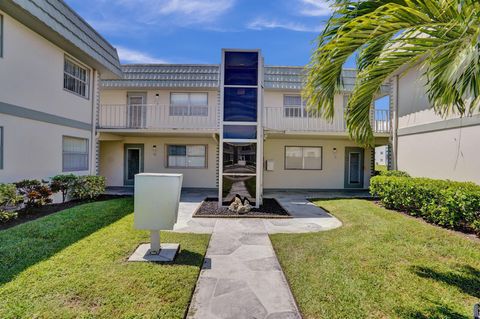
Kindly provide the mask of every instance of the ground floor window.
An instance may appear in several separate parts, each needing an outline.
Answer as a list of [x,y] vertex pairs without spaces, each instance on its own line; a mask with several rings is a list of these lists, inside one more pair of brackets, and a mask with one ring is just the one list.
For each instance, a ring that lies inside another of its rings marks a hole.
[[207,168],[207,156],[206,145],[168,145],[167,148],[168,159],[167,160],[167,166],[171,168]]
[[72,171],[83,171],[88,170],[88,160],[89,154],[88,139],[67,136],[63,136],[63,172]]
[[291,146],[285,146],[285,169],[296,170],[322,170],[322,147]]

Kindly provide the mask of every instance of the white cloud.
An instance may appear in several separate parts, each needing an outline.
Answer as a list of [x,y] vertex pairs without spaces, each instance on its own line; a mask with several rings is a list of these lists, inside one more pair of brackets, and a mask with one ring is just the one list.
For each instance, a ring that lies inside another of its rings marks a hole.
[[328,16],[332,14],[333,10],[331,1],[323,0],[300,0],[300,13],[301,15],[310,16]]
[[120,0],[118,3],[125,7],[135,10],[139,15],[145,23],[152,24],[156,24],[161,17],[170,16],[176,19],[173,22],[180,25],[187,25],[212,22],[233,7],[236,0]]
[[300,23],[290,22],[281,22],[274,19],[270,19],[258,18],[247,24],[247,28],[254,30],[277,29],[283,29],[300,32],[320,32],[325,27],[321,26],[313,27],[305,25]]
[[122,63],[128,63],[137,64],[148,63],[159,64],[168,63],[168,61],[161,59],[153,57],[150,55],[140,51],[135,50],[120,46],[116,46],[119,57]]

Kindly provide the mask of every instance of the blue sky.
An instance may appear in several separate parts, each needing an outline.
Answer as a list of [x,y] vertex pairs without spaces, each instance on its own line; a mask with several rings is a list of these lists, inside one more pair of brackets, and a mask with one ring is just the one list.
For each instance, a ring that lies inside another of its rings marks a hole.
[[[325,0],[109,0],[67,0],[65,1],[117,48],[122,62],[131,63],[220,63],[220,48],[261,48],[267,65],[305,65],[309,60],[315,40],[331,13],[331,9]],[[354,66],[351,62],[346,66]]]

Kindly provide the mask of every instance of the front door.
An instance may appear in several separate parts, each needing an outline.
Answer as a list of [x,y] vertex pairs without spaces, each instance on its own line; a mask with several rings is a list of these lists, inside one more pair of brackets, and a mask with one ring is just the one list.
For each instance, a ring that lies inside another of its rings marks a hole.
[[136,174],[143,172],[144,168],[144,144],[125,144],[124,151],[124,185],[134,185],[134,178]]
[[364,149],[356,147],[346,147],[345,150],[345,179],[344,188],[363,188],[364,180]]
[[127,112],[128,128],[142,128],[145,126],[146,118],[146,93],[128,93],[127,96],[128,105],[127,106]]

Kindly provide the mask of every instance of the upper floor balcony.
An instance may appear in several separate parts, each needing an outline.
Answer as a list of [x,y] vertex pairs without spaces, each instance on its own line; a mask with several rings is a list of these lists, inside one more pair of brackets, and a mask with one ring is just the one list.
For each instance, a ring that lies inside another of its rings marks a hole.
[[[296,107],[264,107],[264,127],[270,130],[279,131],[306,132],[345,133],[347,128],[345,120],[342,114],[336,114],[332,121],[327,121],[314,112],[308,111],[302,108]],[[390,114],[389,110],[379,110],[371,109],[371,126],[375,133],[389,133],[391,125],[390,122]]]
[[217,116],[217,106],[176,106],[152,104],[137,104],[133,105],[121,104],[102,104],[100,106],[97,126],[101,129],[140,129],[163,130],[179,130],[192,131],[196,130],[209,131],[215,131],[218,129]]
[[[122,129],[133,130],[137,129],[152,130],[206,131],[218,132],[218,108],[214,106],[177,106],[150,104],[127,105],[123,104],[102,104],[99,110],[98,129]],[[338,133],[344,134],[346,130],[346,124],[344,118],[340,113],[336,115],[333,121],[327,121],[313,112],[309,112],[302,108],[294,107],[263,107],[263,125],[265,129],[276,131],[286,131],[304,133]],[[390,133],[390,115],[388,110],[371,110],[371,124],[375,133]]]

